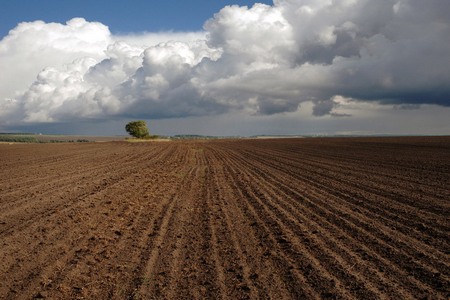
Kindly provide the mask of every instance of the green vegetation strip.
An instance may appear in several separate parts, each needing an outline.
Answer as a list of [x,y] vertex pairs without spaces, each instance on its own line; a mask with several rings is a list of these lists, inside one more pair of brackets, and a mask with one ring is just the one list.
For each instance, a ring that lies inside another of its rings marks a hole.
[[0,142],[5,142],[24,143],[36,143],[40,142],[33,136],[21,135],[2,134],[4,135],[0,135]]
[[40,136],[35,135],[13,134],[0,134],[0,142],[17,143],[71,143],[90,142],[89,140],[85,139],[68,140],[60,139],[62,140],[56,139],[49,139],[39,138]]

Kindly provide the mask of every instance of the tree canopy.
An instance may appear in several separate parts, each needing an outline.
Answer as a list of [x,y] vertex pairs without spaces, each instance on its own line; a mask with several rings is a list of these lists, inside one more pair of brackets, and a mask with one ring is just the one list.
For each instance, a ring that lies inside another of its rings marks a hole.
[[138,138],[146,138],[150,137],[149,130],[148,130],[146,122],[142,120],[137,120],[139,121],[133,121],[126,124],[125,128],[128,133],[132,136]]

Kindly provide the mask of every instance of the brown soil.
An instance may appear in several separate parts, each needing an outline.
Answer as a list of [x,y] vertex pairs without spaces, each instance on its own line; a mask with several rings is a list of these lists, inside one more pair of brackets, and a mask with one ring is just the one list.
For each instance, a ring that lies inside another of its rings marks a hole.
[[67,144],[0,145],[0,299],[246,299],[447,299],[450,295],[450,137],[410,137],[406,138],[358,138],[190,141],[163,143],[128,143],[124,142]]

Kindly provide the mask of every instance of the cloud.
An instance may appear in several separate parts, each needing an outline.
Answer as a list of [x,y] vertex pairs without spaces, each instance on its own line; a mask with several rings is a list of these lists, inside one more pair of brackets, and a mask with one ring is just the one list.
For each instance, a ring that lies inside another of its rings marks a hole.
[[339,111],[340,104],[336,99],[346,98],[356,102],[372,101],[382,104],[393,104],[399,107],[419,107],[424,104],[450,106],[450,9],[450,3],[438,0],[382,0],[378,1],[360,0],[275,0],[273,5],[256,4],[252,7],[227,6],[206,21],[203,32],[179,33],[147,33],[113,36],[105,25],[78,18],[70,20],[65,24],[37,22],[21,23],[0,41],[0,124],[16,124],[108,119],[124,117],[171,118],[222,114],[235,111],[251,115],[272,115],[297,111],[306,102],[313,102],[312,114],[316,116],[351,116],[347,113]]
[[16,91],[20,91],[27,88],[36,78],[37,74],[44,68],[57,66],[69,63],[76,59],[84,57],[90,57],[97,60],[104,57],[104,51],[111,42],[109,30],[106,26],[95,22],[87,22],[83,19],[77,18],[69,21],[65,24],[51,23],[45,23],[41,21],[19,23],[17,27],[11,30],[8,35],[0,41],[0,63],[2,67],[0,74],[0,90],[14,98]]
[[174,41],[184,42],[186,43],[197,40],[206,40],[206,31],[192,32],[180,32],[166,31],[164,32],[151,32],[131,33],[124,35],[113,35],[112,38],[115,41],[120,41],[132,46],[139,47],[143,49],[163,43]]

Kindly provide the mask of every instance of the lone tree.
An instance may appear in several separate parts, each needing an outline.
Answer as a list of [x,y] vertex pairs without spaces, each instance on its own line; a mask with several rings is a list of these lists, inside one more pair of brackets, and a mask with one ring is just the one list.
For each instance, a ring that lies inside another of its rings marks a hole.
[[150,137],[146,122],[142,120],[138,120],[140,121],[133,121],[126,124],[125,128],[128,133],[132,136],[138,138],[148,138]]

